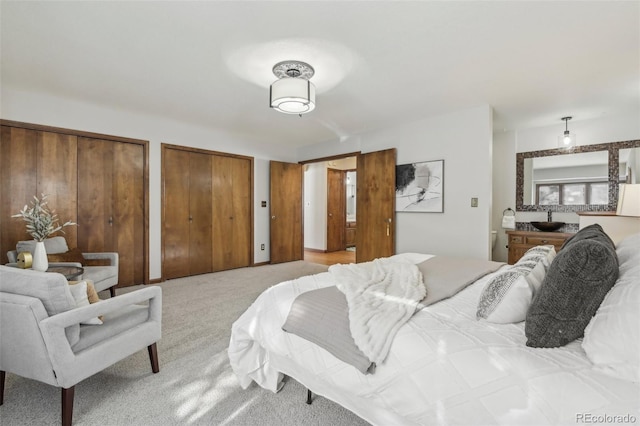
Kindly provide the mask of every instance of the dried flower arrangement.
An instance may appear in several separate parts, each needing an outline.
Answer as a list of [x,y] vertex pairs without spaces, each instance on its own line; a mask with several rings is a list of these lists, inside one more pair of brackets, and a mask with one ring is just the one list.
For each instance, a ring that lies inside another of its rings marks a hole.
[[30,206],[26,205],[18,214],[12,215],[12,217],[20,217],[27,223],[26,228],[28,233],[37,241],[43,241],[50,236],[58,232],[64,233],[63,228],[67,226],[76,225],[74,222],[68,221],[61,225],[58,224],[58,217],[56,213],[48,208],[47,195],[42,193],[40,200],[36,195]]

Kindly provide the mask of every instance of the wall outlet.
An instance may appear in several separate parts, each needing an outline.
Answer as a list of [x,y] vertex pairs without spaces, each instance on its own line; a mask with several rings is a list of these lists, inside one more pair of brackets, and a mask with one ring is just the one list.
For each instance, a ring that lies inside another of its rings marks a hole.
[[474,198],[476,197],[472,198],[471,199],[471,207],[478,207],[478,198]]
[[265,249],[265,244],[261,244],[261,250],[264,251]]

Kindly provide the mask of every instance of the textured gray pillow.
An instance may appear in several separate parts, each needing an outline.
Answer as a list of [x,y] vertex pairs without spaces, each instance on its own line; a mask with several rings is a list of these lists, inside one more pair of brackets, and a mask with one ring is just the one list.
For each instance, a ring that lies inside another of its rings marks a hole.
[[615,283],[619,273],[617,257],[614,244],[599,225],[592,225],[580,231],[565,243],[552,262],[540,290],[534,299],[527,313],[525,325],[525,332],[527,339],[527,346],[536,347],[557,347],[562,346],[582,336],[586,327],[608,292]]

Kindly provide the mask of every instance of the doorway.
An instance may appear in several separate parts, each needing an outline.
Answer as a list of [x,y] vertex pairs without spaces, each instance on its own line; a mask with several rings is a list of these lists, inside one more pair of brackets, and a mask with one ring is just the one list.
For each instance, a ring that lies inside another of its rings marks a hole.
[[343,263],[355,263],[356,235],[355,209],[356,205],[355,183],[356,175],[356,158],[353,154],[347,157],[326,159],[305,163],[303,168],[304,206],[303,226],[304,230],[304,258],[309,261],[326,264]]

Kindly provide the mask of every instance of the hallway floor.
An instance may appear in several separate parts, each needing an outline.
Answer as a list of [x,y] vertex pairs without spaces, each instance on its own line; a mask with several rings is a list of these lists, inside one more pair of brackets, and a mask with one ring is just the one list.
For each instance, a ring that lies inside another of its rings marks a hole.
[[306,250],[304,252],[304,260],[309,262],[327,265],[331,265],[335,264],[340,263],[344,264],[355,263],[356,259],[355,255],[355,251],[339,251],[327,253],[318,252]]

